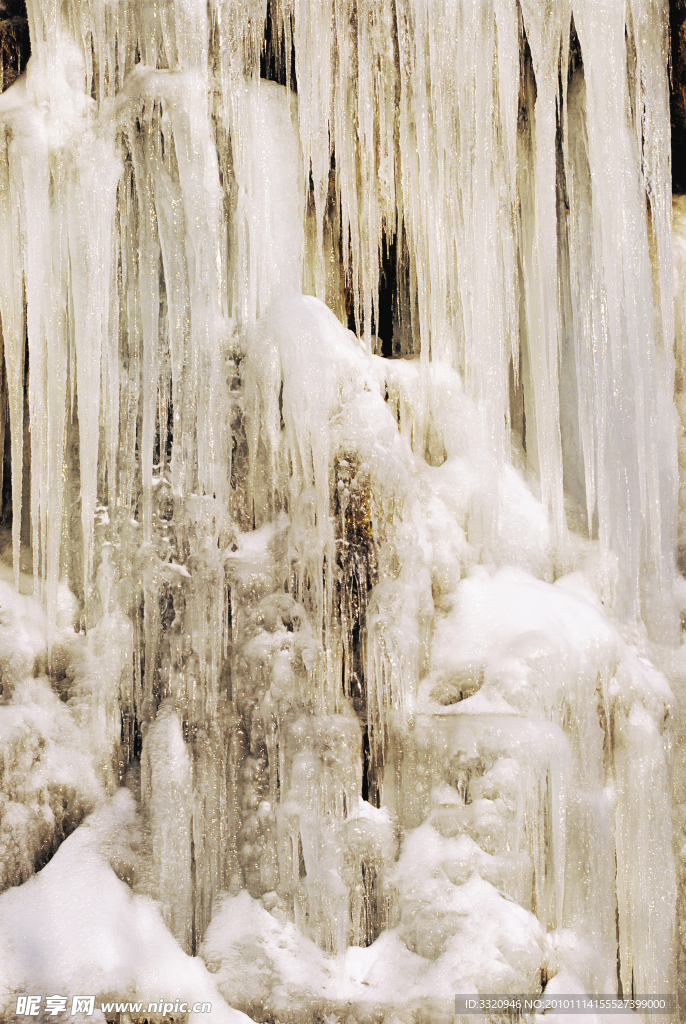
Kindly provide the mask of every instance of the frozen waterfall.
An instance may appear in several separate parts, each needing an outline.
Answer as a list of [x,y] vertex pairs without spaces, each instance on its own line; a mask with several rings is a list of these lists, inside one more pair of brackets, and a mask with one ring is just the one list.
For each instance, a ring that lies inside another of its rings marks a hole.
[[[19,1021],[28,997],[41,997],[40,1020],[69,1020],[72,996],[92,994],[91,1020],[140,1020],[275,1024],[480,1024],[488,1016],[454,1015],[457,993],[672,995],[686,987],[686,646],[681,646],[686,567],[686,200],[670,196],[669,5],[663,0],[25,0],[32,57],[0,99],[0,501],[0,1020]],[[646,1009],[645,1022],[678,1020]]]

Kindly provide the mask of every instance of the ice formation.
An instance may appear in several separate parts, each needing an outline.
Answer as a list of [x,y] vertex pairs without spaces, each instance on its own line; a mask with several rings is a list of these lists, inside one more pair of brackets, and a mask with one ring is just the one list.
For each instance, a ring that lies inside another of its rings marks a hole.
[[686,308],[686,213],[677,202],[674,261],[668,144],[668,6],[660,0],[26,0],[32,55],[24,74],[0,96],[0,321],[4,355],[0,428],[8,474],[0,613],[0,884],[0,1013],[10,1020],[18,993],[90,990],[100,999],[208,999],[216,1021],[452,1022],[455,993],[572,992],[674,993],[686,970],[677,942],[686,925],[683,764],[670,776],[676,699],[686,687],[686,658],[679,647],[684,539]]

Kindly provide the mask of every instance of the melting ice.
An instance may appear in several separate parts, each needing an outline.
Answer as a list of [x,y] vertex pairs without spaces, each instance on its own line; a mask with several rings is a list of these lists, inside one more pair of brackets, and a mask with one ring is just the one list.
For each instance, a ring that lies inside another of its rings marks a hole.
[[[0,97],[0,319],[4,358],[0,428],[7,468],[0,612],[0,950],[0,1012],[9,1019],[21,992],[93,992],[100,999],[211,1001],[215,1020],[448,1022],[456,993],[580,992],[671,993],[686,975],[676,937],[686,920],[676,890],[686,877],[681,754],[671,773],[675,698],[686,686],[686,659],[677,644],[686,597],[674,556],[684,557],[684,308],[686,214],[677,202],[673,261],[669,158],[667,5],[656,0],[208,0],[27,0],[32,56],[23,76]],[[672,785],[678,841],[673,856]]]

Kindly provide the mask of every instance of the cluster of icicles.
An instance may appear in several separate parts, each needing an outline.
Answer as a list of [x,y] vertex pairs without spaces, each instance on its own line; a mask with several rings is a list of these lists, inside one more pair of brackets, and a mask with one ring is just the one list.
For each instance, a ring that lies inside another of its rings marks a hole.
[[[669,687],[630,639],[675,640],[678,617],[672,594],[677,523],[666,4],[654,0],[271,0],[27,0],[33,54],[25,75],[0,98],[0,314],[11,469],[13,556],[17,583],[25,545],[32,548],[35,589],[46,605],[48,655],[54,679],[64,646],[60,584],[76,593],[100,682],[87,691],[99,746],[92,757],[106,794],[126,779],[148,830],[145,883],[183,949],[202,952],[234,1004],[286,1013],[274,991],[253,993],[236,951],[255,929],[293,928],[347,966],[334,984],[324,963],[318,999],[331,1006],[370,999],[345,956],[385,940],[384,956],[400,973],[364,981],[377,1003],[432,1007],[428,1019],[441,1021],[455,991],[522,991],[558,977],[592,991],[610,991],[619,973],[625,992],[670,993],[675,983],[675,888],[667,776]],[[380,357],[380,267],[394,251],[393,360]],[[274,68],[287,87],[261,80],[260,67]]]

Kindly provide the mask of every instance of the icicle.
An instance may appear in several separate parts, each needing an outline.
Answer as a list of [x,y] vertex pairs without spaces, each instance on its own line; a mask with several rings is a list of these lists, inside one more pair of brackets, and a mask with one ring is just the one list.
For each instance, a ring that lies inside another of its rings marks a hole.
[[[228,463],[227,409],[223,401],[224,359],[226,355],[227,329],[221,313],[221,286],[218,273],[220,265],[220,218],[221,198],[216,155],[207,118],[200,117],[205,105],[202,79],[191,75],[183,90],[177,82],[178,91],[169,97],[171,119],[186,228],[185,235],[186,261],[189,275],[190,339],[187,386],[196,397],[197,476],[199,492],[224,499],[226,491],[226,478],[222,467]],[[179,103],[182,95],[190,107],[190,115]]]
[[112,238],[117,180],[120,174],[120,166],[107,143],[86,134],[76,155],[74,172],[70,175],[68,197],[69,223],[69,247],[75,340],[79,427],[79,446],[81,493],[81,515],[83,534],[83,577],[84,595],[88,598],[94,563],[93,526],[97,489],[101,399],[101,360],[110,336],[111,290],[113,283],[113,249]]
[[567,45],[570,11],[566,3],[545,7],[523,3],[523,14],[536,80],[536,96],[532,131],[533,193],[526,208],[529,237],[525,236],[523,257],[529,363],[534,401],[538,458],[543,500],[551,509],[556,535],[561,536],[563,511],[562,494],[562,468],[558,403],[558,329],[556,158],[556,122],[560,48]]
[[301,178],[298,172],[297,138],[292,125],[288,97],[285,90],[270,83],[235,82],[230,76],[224,83],[228,105],[232,155],[238,195],[231,242],[235,252],[231,255],[230,264],[233,274],[233,315],[244,330],[253,326],[258,317],[264,315],[272,302],[282,294],[301,292],[303,247],[303,212]]
[[153,117],[144,118],[140,133],[134,133],[131,140],[140,230],[137,271],[138,297],[140,310],[142,356],[141,373],[142,399],[141,470],[143,541],[148,546],[152,541],[152,514],[153,460],[157,406],[159,370],[158,366],[160,298],[159,285],[159,272],[160,254],[155,211],[153,203],[151,175],[146,158],[148,149],[154,149],[158,143],[159,129]]
[[[304,181],[308,189],[311,175],[316,222],[315,293],[322,301],[326,300],[325,269],[323,263],[323,235],[328,193],[331,151],[335,143],[332,137],[333,103],[333,85],[331,72],[334,42],[333,27],[333,8],[331,0],[317,0],[303,8],[296,9],[294,39],[296,59],[296,75],[298,86],[298,111],[303,159]],[[314,63],[307,56],[315,51],[320,55]]]
[[[0,314],[8,391],[9,419],[11,435],[12,521],[12,538],[15,587],[19,585],[23,476],[24,363],[25,339],[25,322],[22,243],[20,212],[21,208],[21,186],[17,178],[18,169],[14,158],[10,159],[10,150],[21,144],[12,140],[12,128],[5,125],[0,152],[0,217],[2,221],[2,234],[6,241],[0,252]],[[12,98],[12,92],[3,97],[3,107],[7,98]]]
[[[662,471],[665,482],[661,488],[658,461],[659,437],[670,436],[674,429],[673,416],[662,412],[672,356],[657,363],[644,191],[635,131],[629,131],[632,116],[626,84],[624,3],[598,5],[579,0],[573,10],[583,56],[586,93],[586,126],[592,198],[592,237],[594,273],[591,295],[579,295],[579,304],[592,308],[600,294],[602,339],[582,354],[581,380],[586,376],[585,363],[590,361],[598,389],[593,415],[599,429],[596,451],[585,453],[587,461],[597,460],[597,483],[599,534],[605,548],[617,551],[628,582],[617,611],[629,617],[638,615],[640,576],[660,580],[664,572],[671,576],[671,556],[663,557],[661,494],[672,490],[673,467]],[[650,187],[664,191],[664,178]],[[581,433],[590,439],[590,430],[584,425]],[[664,322],[670,332],[671,313]],[[604,39],[602,51],[598,49],[598,39]]]
[[149,816],[151,834],[154,896],[162,902],[166,921],[170,929],[185,950],[190,951],[192,942],[193,907],[191,845],[192,837],[192,768],[179,720],[171,703],[161,705],[155,722],[146,733],[141,760],[141,798]]
[[24,258],[29,366],[28,404],[31,427],[31,507],[34,589],[36,595],[41,593],[40,581],[45,578],[47,547],[47,442],[48,423],[47,392],[47,339],[52,334],[51,295],[46,293],[45,282],[52,279],[48,262],[51,250],[50,242],[49,173],[47,139],[42,131],[29,150],[18,153],[22,186],[22,212],[25,219],[31,209],[31,227],[25,222],[23,232],[26,241]]
[[235,834],[236,830],[235,793],[231,784],[229,736],[236,722],[223,720],[211,722],[208,729],[198,733],[194,764],[193,841],[195,861],[195,906],[196,934],[204,935],[212,915],[214,901],[219,894],[226,890],[236,866]]
[[[617,776],[617,881],[621,977],[625,992],[675,991],[673,911],[676,899],[672,858],[672,833],[668,803],[667,768],[663,743],[653,718],[640,703],[635,703],[626,715],[621,713],[615,717]],[[654,1022],[658,1015],[648,1013],[647,1019]]]

